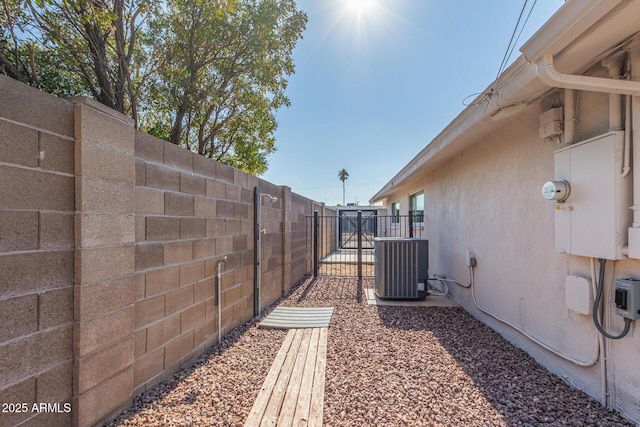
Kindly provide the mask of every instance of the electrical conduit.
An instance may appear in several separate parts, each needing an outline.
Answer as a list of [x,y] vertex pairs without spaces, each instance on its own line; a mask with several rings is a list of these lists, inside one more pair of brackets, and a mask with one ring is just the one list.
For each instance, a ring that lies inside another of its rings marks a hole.
[[600,337],[597,333],[595,337],[594,350],[590,359],[586,361],[582,361],[558,351],[540,340],[534,337],[521,328],[493,313],[481,307],[477,300],[475,290],[475,284],[474,267],[470,267],[471,280],[469,286],[463,285],[454,280],[448,279],[446,281],[452,281],[465,288],[470,287],[474,304],[481,312],[490,316],[517,331],[541,347],[563,359],[582,367],[591,367],[598,361],[600,353]]

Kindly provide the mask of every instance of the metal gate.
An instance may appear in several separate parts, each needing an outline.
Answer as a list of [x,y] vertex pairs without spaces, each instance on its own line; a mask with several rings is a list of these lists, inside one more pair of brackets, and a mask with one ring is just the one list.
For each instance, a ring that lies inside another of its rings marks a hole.
[[312,273],[316,276],[321,275],[361,277],[374,277],[374,237],[421,237],[425,235],[423,217],[412,214],[388,216],[380,215],[374,210],[340,210],[336,214],[322,216],[316,211],[313,216],[308,217],[308,246],[312,251]]
[[377,215],[377,211],[373,210],[362,211],[344,210],[338,211],[338,231],[339,247],[342,249],[357,249],[360,245],[364,249],[373,249],[373,240],[376,235],[377,224],[376,219]]

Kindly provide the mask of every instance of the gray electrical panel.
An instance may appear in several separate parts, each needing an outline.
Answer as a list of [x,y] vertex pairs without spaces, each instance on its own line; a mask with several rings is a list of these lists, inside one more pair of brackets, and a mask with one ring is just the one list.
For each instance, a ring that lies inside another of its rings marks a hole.
[[640,280],[628,278],[629,279],[616,279],[615,284],[615,294],[616,314],[633,320],[640,318]]

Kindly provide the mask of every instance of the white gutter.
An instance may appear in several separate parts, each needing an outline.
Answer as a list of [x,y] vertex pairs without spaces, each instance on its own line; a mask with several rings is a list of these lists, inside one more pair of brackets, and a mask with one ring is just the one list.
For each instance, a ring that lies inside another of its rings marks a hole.
[[520,49],[529,63],[536,64],[547,53],[556,54],[573,42],[583,34],[603,17],[624,0],[567,0],[564,4]]

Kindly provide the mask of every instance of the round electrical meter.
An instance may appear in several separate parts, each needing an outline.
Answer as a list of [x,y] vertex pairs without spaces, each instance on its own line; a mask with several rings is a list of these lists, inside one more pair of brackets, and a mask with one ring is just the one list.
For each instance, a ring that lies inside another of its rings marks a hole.
[[570,188],[568,182],[562,180],[558,181],[549,181],[544,184],[542,188],[542,194],[545,199],[550,200],[554,200],[560,202],[565,201],[568,197],[570,192]]

